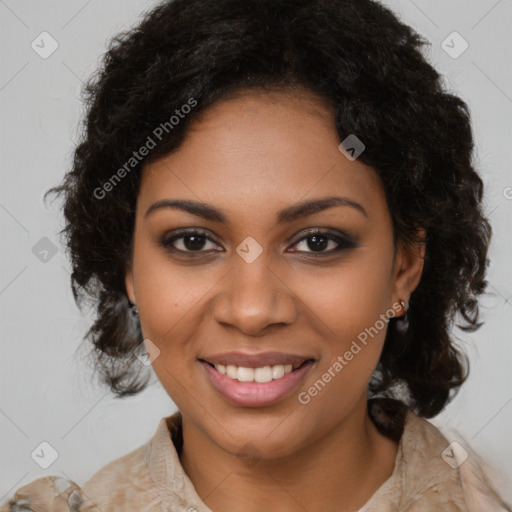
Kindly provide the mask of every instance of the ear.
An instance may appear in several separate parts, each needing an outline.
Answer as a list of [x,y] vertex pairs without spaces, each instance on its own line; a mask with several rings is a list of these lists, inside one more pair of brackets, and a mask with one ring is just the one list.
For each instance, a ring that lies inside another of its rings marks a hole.
[[426,244],[426,232],[422,229],[418,229],[417,234],[421,240],[410,244],[398,243],[393,270],[393,283],[392,304],[397,304],[402,300],[408,303],[410,296],[420,282],[424,265],[424,260]]
[[134,283],[133,272],[131,266],[132,265],[128,265],[126,269],[125,278],[125,286],[127,295],[129,299],[132,303],[136,304],[135,293],[135,288]]

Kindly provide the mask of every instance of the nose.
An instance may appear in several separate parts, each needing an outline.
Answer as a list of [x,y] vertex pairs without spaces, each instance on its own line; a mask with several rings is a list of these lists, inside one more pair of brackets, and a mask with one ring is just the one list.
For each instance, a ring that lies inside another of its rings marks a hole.
[[270,268],[263,254],[250,264],[240,258],[235,262],[234,267],[219,284],[220,288],[212,309],[215,320],[221,325],[234,327],[249,336],[261,336],[274,326],[279,325],[291,325],[296,319],[298,310],[293,292],[290,287],[277,272]]

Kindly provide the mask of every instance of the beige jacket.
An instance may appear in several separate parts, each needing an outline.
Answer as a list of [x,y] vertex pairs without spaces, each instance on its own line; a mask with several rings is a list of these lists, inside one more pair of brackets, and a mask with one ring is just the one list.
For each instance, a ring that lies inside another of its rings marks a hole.
[[[512,511],[512,507],[503,503],[493,489],[481,461],[469,448],[458,443],[450,443],[435,426],[390,399],[369,400],[369,414],[382,433],[399,440],[399,445],[393,473],[358,512],[499,512]],[[108,464],[91,477],[81,488],[75,483],[56,476],[40,478],[17,490],[9,503],[0,508],[0,512],[42,511],[49,512],[212,512],[200,498],[181,465],[178,454],[181,447],[181,414],[177,413],[161,419],[154,435],[147,443]]]

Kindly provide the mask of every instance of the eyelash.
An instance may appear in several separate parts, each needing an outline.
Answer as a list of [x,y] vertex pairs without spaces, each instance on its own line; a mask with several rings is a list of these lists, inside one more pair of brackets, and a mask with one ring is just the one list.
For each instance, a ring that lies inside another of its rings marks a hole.
[[[325,257],[346,249],[354,248],[358,245],[347,236],[336,234],[331,231],[322,230],[317,228],[307,232],[300,238],[293,243],[293,247],[313,236],[321,236],[329,241],[333,241],[337,243],[338,247],[329,251],[316,253],[312,251],[291,251],[298,253],[304,253],[316,257]],[[171,236],[163,237],[160,241],[160,245],[169,252],[190,255],[190,257],[196,257],[208,252],[203,250],[194,251],[177,249],[171,245],[178,240],[182,239],[187,236],[199,236],[218,245],[216,240],[208,235],[205,231],[197,229],[184,229],[176,232]]]

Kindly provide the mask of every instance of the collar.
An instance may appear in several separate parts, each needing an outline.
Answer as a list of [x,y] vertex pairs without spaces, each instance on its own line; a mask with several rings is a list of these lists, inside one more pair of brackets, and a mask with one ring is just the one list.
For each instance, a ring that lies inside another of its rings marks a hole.
[[[376,398],[368,400],[368,410],[370,417],[381,433],[399,442],[393,473],[377,490],[359,512],[392,512],[402,506],[407,505],[409,499],[432,488],[437,492],[442,491],[441,487],[448,489],[452,492],[458,493],[458,473],[450,468],[440,455],[448,443],[436,427],[418,416],[401,402],[387,398]],[[162,499],[163,509],[175,512],[212,512],[204,503],[197,493],[192,482],[184,471],[179,458],[183,442],[181,412],[177,412],[160,420],[156,433],[146,446],[146,458],[152,479]]]

